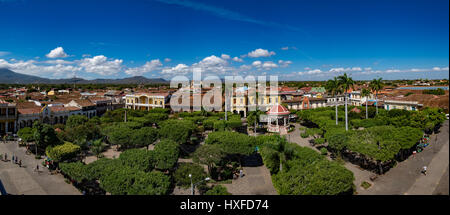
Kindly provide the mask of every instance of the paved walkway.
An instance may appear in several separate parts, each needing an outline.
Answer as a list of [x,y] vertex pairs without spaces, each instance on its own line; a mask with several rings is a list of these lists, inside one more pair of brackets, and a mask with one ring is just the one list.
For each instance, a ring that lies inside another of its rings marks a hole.
[[[439,194],[449,195],[449,177],[448,173],[449,165],[449,123],[448,119],[441,128],[439,133],[435,134],[430,137],[430,145],[421,152],[416,154],[415,156],[411,156],[406,160],[397,164],[398,165],[387,172],[387,173],[378,177],[375,181],[373,186],[367,190],[362,191],[361,194],[397,195],[409,195],[422,194],[424,195]],[[420,173],[423,166],[427,166],[428,171],[426,176]]]
[[[11,159],[12,155],[18,156],[22,161],[22,169],[17,165],[12,163],[11,161],[7,162],[0,161],[0,179],[7,193],[15,195],[80,195],[80,192],[76,188],[71,185],[66,183],[63,176],[59,174],[57,175],[50,175],[48,170],[41,165],[43,159],[36,160],[33,155],[26,155],[25,148],[19,148],[17,142],[10,142],[6,143],[0,143],[0,153],[4,154],[6,152],[8,155],[8,159]],[[33,172],[36,165],[40,166],[41,173]]]
[[270,172],[265,166],[259,166],[257,167],[243,167],[244,177],[233,180],[231,184],[223,184],[231,194],[236,195],[278,195],[278,194],[272,183]]

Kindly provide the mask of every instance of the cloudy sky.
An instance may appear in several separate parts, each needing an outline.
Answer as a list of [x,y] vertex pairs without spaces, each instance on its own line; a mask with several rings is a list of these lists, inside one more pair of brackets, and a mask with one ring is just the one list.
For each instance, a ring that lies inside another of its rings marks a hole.
[[162,77],[168,79],[177,75],[190,76],[195,68],[202,69],[205,73],[222,77],[228,75],[278,75],[280,80],[324,80],[346,72],[358,80],[380,77],[386,79],[449,78],[449,0],[397,1],[373,0],[311,1],[290,0],[282,1],[250,0],[205,1],[193,0],[113,0],[107,1],[67,0],[0,0],[0,66],[21,73],[51,78],[81,77],[86,79],[105,78],[120,78],[140,75],[150,78]]

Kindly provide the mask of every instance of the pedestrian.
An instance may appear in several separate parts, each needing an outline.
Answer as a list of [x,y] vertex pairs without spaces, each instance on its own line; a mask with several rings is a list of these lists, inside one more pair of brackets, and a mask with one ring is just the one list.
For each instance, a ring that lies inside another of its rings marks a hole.
[[243,176],[243,170],[240,170],[239,173],[240,178],[244,177]]
[[424,166],[422,170],[422,172],[425,176],[427,171],[427,166]]
[[21,167],[22,163],[21,159],[20,161],[19,159],[19,167]]
[[18,157],[16,155],[15,160],[16,165],[18,162]]
[[4,158],[5,160],[3,161],[7,161],[7,154],[6,152]]
[[10,161],[14,162],[15,156],[14,158],[14,153],[12,156],[12,160]]

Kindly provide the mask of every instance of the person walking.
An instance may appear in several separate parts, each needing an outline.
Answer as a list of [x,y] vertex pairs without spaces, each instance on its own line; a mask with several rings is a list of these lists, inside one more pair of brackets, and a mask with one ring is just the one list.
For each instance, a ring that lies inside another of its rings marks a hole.
[[15,163],[14,162],[15,156],[14,155],[13,153],[11,162]]
[[422,172],[425,176],[427,171],[427,166],[424,166],[422,170]]
[[6,163],[7,159],[7,153],[5,153],[4,160]]
[[22,163],[22,161],[20,159],[18,165],[19,163],[19,167],[21,167]]

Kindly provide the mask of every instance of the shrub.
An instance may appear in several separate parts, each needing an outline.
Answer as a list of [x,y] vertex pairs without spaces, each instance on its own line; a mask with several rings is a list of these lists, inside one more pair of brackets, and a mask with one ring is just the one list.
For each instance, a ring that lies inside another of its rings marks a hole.
[[65,142],[64,144],[52,147],[53,146],[48,146],[46,149],[46,155],[53,160],[57,162],[68,160],[73,158],[77,156],[77,155],[81,150],[80,146],[73,144],[69,142]]
[[60,163],[59,162],[59,167],[63,173],[71,179],[74,180],[79,183],[86,179],[89,179],[89,177],[86,166],[81,162],[77,161],[79,162],[65,163],[66,162]]
[[305,131],[304,133],[302,133],[299,135],[303,138],[308,138],[309,137],[309,133],[308,135]]
[[274,174],[278,172],[279,171],[280,163],[280,157],[278,151],[274,150],[274,149],[267,146],[263,147],[262,146],[261,153],[260,151],[263,161],[264,165],[269,169],[272,174]]
[[224,120],[217,120],[219,121],[215,121],[213,125],[214,129],[214,131],[225,131],[227,127],[227,122]]
[[325,142],[325,138],[318,138],[314,139],[314,144],[318,144],[318,145],[326,143]]
[[322,148],[321,147],[320,152],[322,155],[327,155],[328,153],[327,149],[326,148]]

